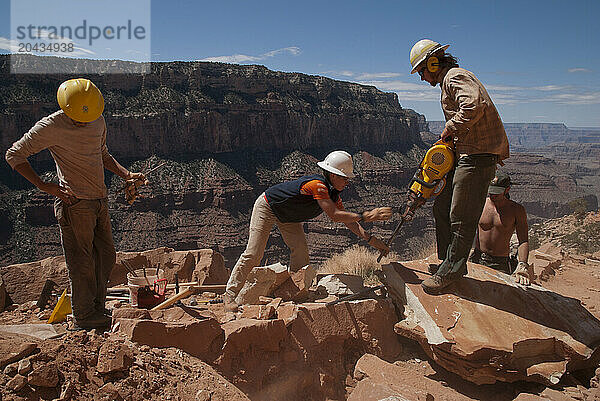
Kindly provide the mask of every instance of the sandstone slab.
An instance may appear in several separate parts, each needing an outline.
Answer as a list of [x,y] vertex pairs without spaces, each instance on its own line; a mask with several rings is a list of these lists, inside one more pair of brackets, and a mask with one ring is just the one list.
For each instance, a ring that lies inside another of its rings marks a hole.
[[394,332],[393,328],[397,318],[395,310],[390,300],[365,300],[345,302],[330,306],[317,303],[310,303],[280,307],[277,312],[288,320],[287,326],[292,337],[300,348],[308,352],[318,353],[321,347],[336,344],[353,343],[358,349],[391,359],[401,352],[401,346]]
[[197,281],[201,284],[225,284],[229,277],[229,271],[225,266],[223,256],[219,253],[211,249],[202,249],[198,250],[190,251],[195,260],[195,266],[192,275],[192,281]]
[[43,340],[55,338],[58,338],[64,335],[65,331],[62,327],[56,327],[51,324],[39,323],[41,324],[30,324],[8,325],[0,325],[0,333],[8,333],[28,336]]
[[224,332],[219,323],[210,312],[189,311],[178,307],[173,307],[166,310],[156,311],[150,311],[150,319],[129,318],[113,317],[113,330],[123,333],[127,339],[142,345],[158,348],[176,347],[205,361],[212,362],[219,353],[224,341]]
[[286,301],[290,300],[298,302],[304,301],[308,295],[308,291],[316,275],[316,270],[312,265],[308,265],[295,272],[290,273],[290,277],[274,290],[273,295]]
[[9,364],[4,368],[3,373],[8,376],[13,376],[16,374],[17,374],[19,362],[15,362],[10,364]]
[[[264,364],[268,357],[278,359],[283,343],[289,336],[283,320],[259,320],[242,318],[223,324],[223,329],[225,333],[225,342],[223,346],[222,353],[217,362],[221,369],[230,375],[238,376],[240,367],[260,383],[267,373]],[[257,359],[258,354],[263,356]]]
[[275,315],[275,307],[270,304],[265,305],[246,305],[244,306],[240,317],[243,318],[252,319],[267,320],[273,318]]
[[361,276],[348,274],[331,274],[320,278],[317,284],[317,292],[330,295],[343,296],[355,294],[365,289],[363,279]]
[[269,296],[272,292],[289,278],[290,274],[286,266],[280,263],[276,263],[271,265],[265,266],[254,267],[247,276],[245,284],[236,298],[236,302],[241,305],[246,304],[258,304],[260,296]]
[[514,382],[520,380],[539,382],[545,384],[556,384],[567,371],[593,366],[599,356],[598,348],[600,344],[600,321],[584,308],[578,300],[548,290],[536,285],[525,287],[517,285],[509,276],[480,265],[469,264],[469,275],[452,285],[443,295],[432,296],[423,292],[420,283],[427,275],[427,260],[387,264],[380,278],[385,282],[399,309],[404,309],[404,318],[395,327],[397,334],[417,340],[423,348],[438,364],[468,380],[478,384],[485,384],[500,381]]
[[365,354],[359,358],[354,367],[353,378],[358,382],[347,399],[351,401],[368,401],[393,400],[428,401],[441,400],[464,401],[478,400],[497,401],[512,400],[517,389],[513,386],[506,385],[486,386],[479,386],[443,369],[428,361],[415,358],[404,360],[404,358],[393,363],[388,362],[372,354]]
[[15,304],[22,304],[28,301],[32,301],[37,300],[47,279],[51,279],[57,284],[60,289],[68,288],[69,282],[64,256],[60,255],[33,262],[11,265],[0,268],[0,274],[4,282],[7,294]]

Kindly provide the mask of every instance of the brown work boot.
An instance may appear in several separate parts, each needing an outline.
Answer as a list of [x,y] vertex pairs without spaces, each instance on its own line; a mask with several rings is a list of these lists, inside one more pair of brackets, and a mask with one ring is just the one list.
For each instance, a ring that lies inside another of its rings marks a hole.
[[422,281],[421,285],[424,291],[428,294],[432,295],[436,295],[441,294],[443,290],[454,282],[461,278],[459,277],[452,277],[449,275],[440,276],[435,274]]
[[110,328],[112,321],[111,317],[106,316],[97,312],[90,316],[84,319],[74,319],[72,331],[84,330],[99,329]]
[[233,296],[227,293],[226,292],[223,296],[223,298],[224,308],[226,312],[237,312],[239,307],[237,303],[235,301],[235,296]]

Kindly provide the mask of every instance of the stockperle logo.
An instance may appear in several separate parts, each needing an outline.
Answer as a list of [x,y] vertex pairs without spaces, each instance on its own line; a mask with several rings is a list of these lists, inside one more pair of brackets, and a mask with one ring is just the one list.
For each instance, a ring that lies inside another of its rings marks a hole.
[[94,25],[88,25],[88,21],[84,19],[81,25],[74,28],[68,25],[59,27],[50,25],[36,26],[32,25],[24,26],[17,26],[16,29],[17,34],[16,38],[21,41],[26,40],[35,40],[41,38],[46,38],[49,40],[63,40],[67,38],[71,40],[76,39],[85,40],[92,47],[93,42],[101,38],[108,40],[119,40],[124,39],[131,40],[133,39],[142,40],[146,39],[146,28],[141,25],[133,26],[132,20],[127,20],[126,25],[109,25],[102,27]]
[[[100,1],[80,0],[55,0],[51,2],[42,2],[38,0],[11,0],[11,72],[16,73],[139,73],[150,72],[151,53],[150,0],[104,0]],[[64,57],[80,59],[111,60],[110,63],[65,61]],[[27,62],[23,55],[41,56],[34,62]],[[58,56],[59,58],[43,56]]]

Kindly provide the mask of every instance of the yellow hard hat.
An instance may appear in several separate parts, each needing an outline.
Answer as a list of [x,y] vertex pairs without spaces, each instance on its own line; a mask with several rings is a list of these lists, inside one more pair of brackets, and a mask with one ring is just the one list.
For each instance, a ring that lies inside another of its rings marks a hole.
[[410,62],[412,67],[411,74],[415,73],[421,63],[427,59],[427,57],[435,53],[440,50],[446,50],[450,45],[443,45],[443,47],[440,43],[427,39],[423,39],[415,43],[410,52]]
[[57,92],[57,99],[60,107],[68,117],[77,122],[90,122],[99,118],[104,109],[104,100],[100,91],[90,80],[81,78],[67,80],[61,84]]

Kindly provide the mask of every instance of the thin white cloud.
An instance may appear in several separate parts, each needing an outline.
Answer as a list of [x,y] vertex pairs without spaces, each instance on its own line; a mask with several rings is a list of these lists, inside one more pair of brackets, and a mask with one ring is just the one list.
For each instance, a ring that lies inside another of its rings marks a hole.
[[0,37],[0,49],[9,51],[12,53],[17,53],[19,49],[18,41],[14,40],[12,40],[2,37]]
[[440,97],[439,92],[437,93],[434,91],[395,91],[401,104],[404,101],[432,101],[439,102]]
[[544,99],[544,100],[549,101],[566,104],[575,105],[579,105],[600,104],[600,92],[592,92],[590,93],[569,93],[557,94]]
[[527,88],[523,87],[517,86],[499,85],[485,85],[486,89],[490,91],[508,91],[523,90]]
[[357,76],[356,79],[359,80],[369,80],[380,79],[395,78],[403,75],[400,73],[386,72],[382,72],[384,73],[361,73],[363,74]]
[[547,86],[534,87],[530,88],[534,90],[545,91],[556,91],[567,90],[571,87],[566,86],[552,85],[545,85]]
[[271,51],[266,53],[263,55],[265,58],[272,57],[276,56],[280,54],[288,53],[294,56],[300,55],[301,51],[299,47],[291,46],[293,47],[288,47]]
[[576,73],[585,72],[583,73],[591,72],[591,70],[587,68],[577,67],[575,68],[569,68],[567,71],[570,73]]
[[283,54],[289,54],[295,56],[301,53],[301,48],[293,46],[274,50],[255,56],[240,54],[225,56],[208,57],[200,60],[200,61],[217,62],[240,64],[243,63],[260,61],[277,56]]
[[334,71],[336,70],[329,70],[327,71],[317,72],[318,75],[329,76],[338,77],[336,76],[351,77],[357,75],[355,72],[348,70]]

